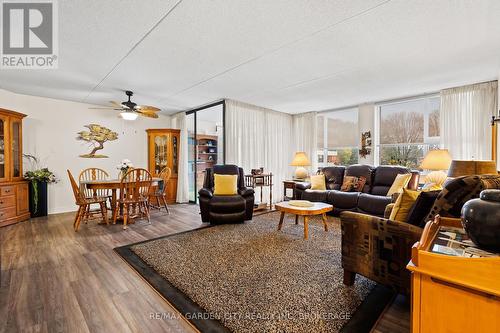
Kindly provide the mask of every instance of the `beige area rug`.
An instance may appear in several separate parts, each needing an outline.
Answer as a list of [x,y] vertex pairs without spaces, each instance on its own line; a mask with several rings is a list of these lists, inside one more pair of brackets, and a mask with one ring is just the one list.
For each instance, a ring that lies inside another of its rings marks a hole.
[[[207,313],[210,320],[214,320],[233,332],[338,332],[376,284],[358,275],[354,286],[349,287],[342,284],[343,272],[341,265],[341,238],[340,221],[332,217],[328,218],[329,232],[324,231],[319,217],[311,218],[309,224],[309,239],[304,241],[302,220],[295,226],[293,216],[287,214],[282,231],[277,231],[279,213],[275,212],[255,217],[253,221],[242,224],[216,226],[170,236],[130,246],[130,250],[164,279]],[[185,315],[186,310],[180,309]]]

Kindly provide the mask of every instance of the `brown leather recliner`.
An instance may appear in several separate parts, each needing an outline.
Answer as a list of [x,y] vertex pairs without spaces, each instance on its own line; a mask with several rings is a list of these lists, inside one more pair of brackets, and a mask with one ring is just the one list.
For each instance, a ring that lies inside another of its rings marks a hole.
[[[254,189],[245,187],[244,182],[244,176],[243,169],[235,165],[216,165],[212,168],[207,168],[205,176],[203,188],[198,192],[202,221],[214,224],[242,223],[246,220],[251,220],[253,215],[254,201]],[[236,195],[214,195],[214,174],[234,175],[238,175],[238,182],[237,180],[238,190]]]

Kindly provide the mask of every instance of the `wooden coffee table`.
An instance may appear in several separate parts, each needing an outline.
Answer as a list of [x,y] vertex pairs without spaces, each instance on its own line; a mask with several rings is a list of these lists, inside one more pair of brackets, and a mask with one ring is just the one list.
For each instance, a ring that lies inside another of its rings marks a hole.
[[287,201],[278,203],[275,206],[276,209],[281,212],[280,221],[279,220],[278,230],[281,230],[283,223],[285,213],[294,214],[295,216],[295,224],[299,224],[298,223],[299,216],[304,216],[304,239],[308,239],[308,224],[309,216],[322,215],[322,218],[325,232],[329,230],[326,221],[326,213],[333,210],[333,206],[332,205],[319,202],[314,202],[312,207],[299,207],[290,205]]

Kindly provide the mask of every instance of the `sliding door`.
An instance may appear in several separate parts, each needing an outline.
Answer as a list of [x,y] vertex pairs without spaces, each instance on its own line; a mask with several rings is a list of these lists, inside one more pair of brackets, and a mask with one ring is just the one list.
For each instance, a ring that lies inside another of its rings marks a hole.
[[217,164],[224,164],[225,160],[224,151],[224,100],[195,110],[187,112],[188,129],[189,137],[189,179],[190,201],[197,203],[197,192],[202,188],[207,168],[210,168]]

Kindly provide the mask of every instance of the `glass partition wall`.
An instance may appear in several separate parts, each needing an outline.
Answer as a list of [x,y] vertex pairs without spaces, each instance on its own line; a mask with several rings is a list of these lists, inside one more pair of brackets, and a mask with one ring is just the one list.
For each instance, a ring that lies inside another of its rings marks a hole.
[[205,170],[216,164],[225,164],[224,143],[224,128],[225,102],[221,101],[186,112],[186,117],[188,133],[188,154],[189,196],[190,202],[197,203],[198,199],[197,192],[203,185],[205,174]]

